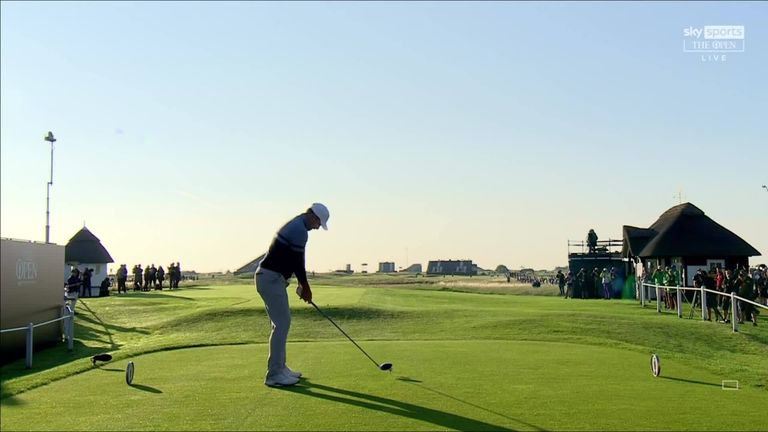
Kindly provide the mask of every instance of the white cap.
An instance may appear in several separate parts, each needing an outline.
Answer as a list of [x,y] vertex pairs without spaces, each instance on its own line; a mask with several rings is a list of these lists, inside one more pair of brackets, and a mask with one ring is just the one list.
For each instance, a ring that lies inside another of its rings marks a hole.
[[327,224],[329,217],[329,211],[326,206],[320,203],[313,203],[310,209],[320,220],[321,225],[324,230],[327,230]]

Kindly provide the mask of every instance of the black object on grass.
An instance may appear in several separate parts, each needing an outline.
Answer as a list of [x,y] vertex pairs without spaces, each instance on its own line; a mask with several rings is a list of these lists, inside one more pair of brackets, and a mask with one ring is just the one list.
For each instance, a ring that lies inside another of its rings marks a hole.
[[323,316],[327,319],[340,331],[369,359],[382,371],[391,371],[393,366],[392,363],[384,362],[386,363],[379,364],[343,330],[327,315],[317,306],[314,302],[310,301],[310,304]]
[[112,356],[109,354],[104,353],[102,354],[98,354],[91,357],[92,364],[95,365],[97,361],[105,362],[108,361],[112,360]]

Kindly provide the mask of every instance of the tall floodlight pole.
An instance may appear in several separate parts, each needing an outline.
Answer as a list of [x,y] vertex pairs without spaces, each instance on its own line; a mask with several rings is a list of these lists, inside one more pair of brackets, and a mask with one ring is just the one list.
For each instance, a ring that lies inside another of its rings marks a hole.
[[50,188],[53,183],[53,151],[54,147],[53,145],[56,140],[50,130],[47,135],[44,139],[49,142],[51,146],[50,167],[50,179],[47,185],[46,210],[46,222],[45,243],[50,243]]

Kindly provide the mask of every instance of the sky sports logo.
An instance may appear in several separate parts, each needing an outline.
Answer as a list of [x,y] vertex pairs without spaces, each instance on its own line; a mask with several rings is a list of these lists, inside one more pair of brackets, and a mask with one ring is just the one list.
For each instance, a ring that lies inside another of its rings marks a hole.
[[[683,47],[684,52],[700,53],[726,53],[745,52],[745,27],[733,25],[711,25],[713,26],[695,27],[690,26],[683,29],[684,42]],[[702,61],[708,61],[704,58],[713,58],[717,61],[725,61],[725,56],[723,55],[721,60],[717,60],[720,56],[702,56]]]

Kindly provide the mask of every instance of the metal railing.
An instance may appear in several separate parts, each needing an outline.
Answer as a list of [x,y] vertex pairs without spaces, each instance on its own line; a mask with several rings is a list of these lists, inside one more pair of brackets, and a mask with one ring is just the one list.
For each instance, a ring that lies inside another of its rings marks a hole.
[[[661,313],[661,290],[676,290],[676,311],[679,319],[683,317],[682,307],[683,299],[682,291],[695,291],[694,302],[696,297],[700,295],[702,320],[710,320],[707,304],[706,293],[710,293],[730,299],[730,313],[733,332],[738,332],[739,301],[751,304],[760,308],[768,310],[768,306],[753,301],[736,295],[735,292],[726,293],[701,287],[700,288],[683,286],[672,286],[658,285],[645,282],[640,285],[639,295],[641,304],[644,307],[647,302],[647,289],[654,289],[657,313]],[[695,307],[695,303],[691,303],[691,308]]]
[[74,335],[74,313],[69,304],[65,304],[62,308],[61,317],[35,324],[31,322],[26,326],[0,330],[0,333],[8,333],[18,331],[26,331],[26,350],[25,365],[28,369],[32,368],[32,364],[34,347],[34,328],[39,327],[61,321],[63,321],[63,335],[67,342],[67,347],[69,351],[73,351]]
[[[616,253],[620,251],[623,246],[623,240],[610,239],[606,240],[596,240],[596,250],[600,253]],[[588,253],[589,250],[588,241],[580,241],[568,240],[568,254],[573,253],[572,248],[578,251],[574,253]]]

